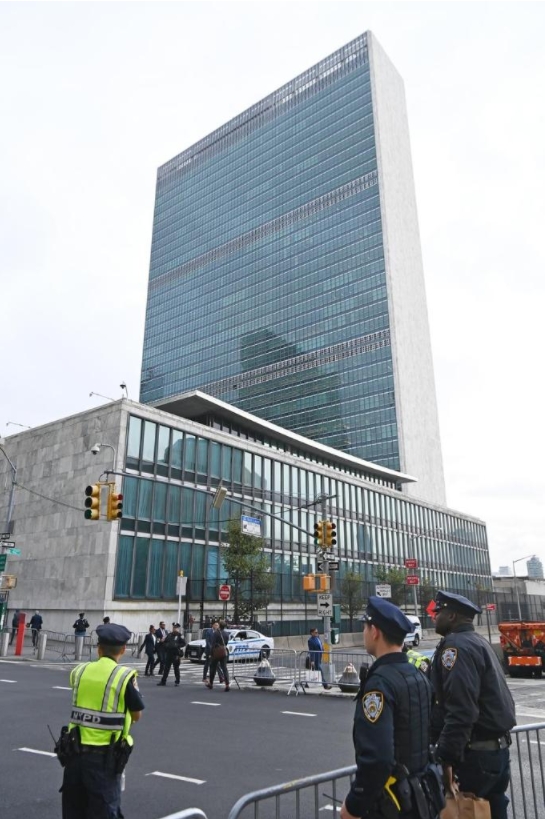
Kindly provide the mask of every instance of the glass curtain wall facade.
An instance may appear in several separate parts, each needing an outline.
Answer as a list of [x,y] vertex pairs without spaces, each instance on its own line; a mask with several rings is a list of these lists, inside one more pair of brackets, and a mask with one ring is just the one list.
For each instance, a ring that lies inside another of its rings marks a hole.
[[[211,494],[220,483],[234,496],[262,509],[264,547],[278,583],[273,601],[303,603],[302,576],[316,570],[316,555],[311,534],[317,517],[316,510],[296,508],[323,493],[336,496],[327,511],[336,520],[341,579],[348,570],[358,572],[364,581],[373,582],[375,568],[401,567],[406,557],[418,558],[420,575],[430,586],[468,593],[468,586],[490,588],[490,567],[485,524],[411,500],[369,477],[365,480],[348,471],[326,467],[286,451],[270,439],[260,446],[250,442],[241,427],[229,436],[201,426],[202,434],[161,424],[132,415],[130,419],[125,464],[127,475],[123,480],[124,505],[117,554],[114,598],[121,600],[175,600],[177,571],[183,569],[188,579],[188,601],[217,601],[218,584],[227,579],[222,563],[221,544],[229,518],[240,518],[241,507],[226,500],[220,511],[211,509]],[[286,523],[266,517],[267,512],[283,517]],[[309,532],[309,536],[290,527],[288,521]]]
[[397,470],[401,469],[398,436],[372,92],[366,34],[361,36],[158,169],[143,357],[140,401],[150,403],[196,388],[290,430],[356,456]]

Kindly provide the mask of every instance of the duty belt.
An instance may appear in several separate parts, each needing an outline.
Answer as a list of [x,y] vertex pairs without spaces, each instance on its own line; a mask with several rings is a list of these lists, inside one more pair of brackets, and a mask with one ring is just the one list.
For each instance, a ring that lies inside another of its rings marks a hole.
[[507,748],[511,744],[509,735],[505,735],[496,739],[470,741],[467,746],[468,750],[483,751],[494,751]]
[[94,746],[92,745],[81,745],[81,753],[84,754],[90,753],[99,754],[106,754],[109,750],[109,745]]

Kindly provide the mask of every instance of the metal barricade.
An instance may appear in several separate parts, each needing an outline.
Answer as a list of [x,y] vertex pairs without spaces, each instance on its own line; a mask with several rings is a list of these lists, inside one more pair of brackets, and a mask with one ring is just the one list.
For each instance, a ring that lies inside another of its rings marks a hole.
[[188,808],[178,812],[174,813],[164,817],[161,817],[161,819],[207,819],[206,814],[201,810],[197,808]]
[[238,652],[236,645],[233,651],[230,645],[229,651],[234,660],[228,664],[229,675],[234,683],[235,681],[240,689],[240,682],[248,683],[250,680],[255,683],[254,676],[260,667],[262,659],[266,659],[270,665],[271,670],[275,679],[274,685],[288,685],[288,695],[297,685],[297,652],[293,649],[266,649],[260,657],[253,657],[246,659],[247,650],[245,646],[241,646]]
[[545,783],[544,764],[542,747],[545,747],[545,724],[540,723],[517,726],[512,730],[510,800],[509,812],[514,819],[537,819],[545,815]]
[[335,812],[335,808],[339,808],[349,790],[352,777],[356,770],[356,766],[348,767],[307,777],[246,794],[238,800],[229,813],[228,819],[237,819],[242,816],[246,819],[274,819],[287,816],[291,819],[320,819],[321,812],[328,810]]
[[[311,659],[316,657],[320,652],[301,651],[298,655],[298,669],[296,689],[305,691],[310,688],[321,687],[325,685],[338,686],[345,673],[351,671],[359,676],[360,665],[371,666],[373,659],[365,650],[361,649],[356,652],[337,651],[321,652],[320,670],[312,666]],[[357,686],[346,693],[356,693],[359,687],[359,679]]]
[[[76,654],[76,639],[75,634],[66,634],[65,637],[61,658],[63,660],[75,660]],[[93,650],[96,646],[96,637],[94,638],[95,642],[93,643],[92,634],[83,636],[82,661],[85,656],[92,660],[92,654]]]
[[46,653],[50,654],[51,653],[58,655],[58,659],[62,659],[64,648],[66,635],[63,633],[46,630],[41,631],[47,635],[47,642]]

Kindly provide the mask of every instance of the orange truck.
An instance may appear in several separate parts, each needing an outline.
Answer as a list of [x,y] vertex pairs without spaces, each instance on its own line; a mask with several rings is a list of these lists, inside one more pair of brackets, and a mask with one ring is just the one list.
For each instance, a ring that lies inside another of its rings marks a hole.
[[545,661],[545,622],[519,622],[499,623],[498,628],[500,632],[500,643],[502,647],[505,665],[508,673],[511,677],[522,676],[533,676],[541,678],[543,671],[543,665]]

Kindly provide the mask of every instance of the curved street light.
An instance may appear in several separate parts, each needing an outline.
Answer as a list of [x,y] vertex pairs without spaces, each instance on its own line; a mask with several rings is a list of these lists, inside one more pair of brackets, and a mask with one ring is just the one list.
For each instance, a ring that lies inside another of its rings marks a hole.
[[516,579],[515,563],[530,559],[534,554],[524,557],[520,558],[513,561],[513,575],[517,601],[519,619],[522,623],[521,607],[518,587]]

